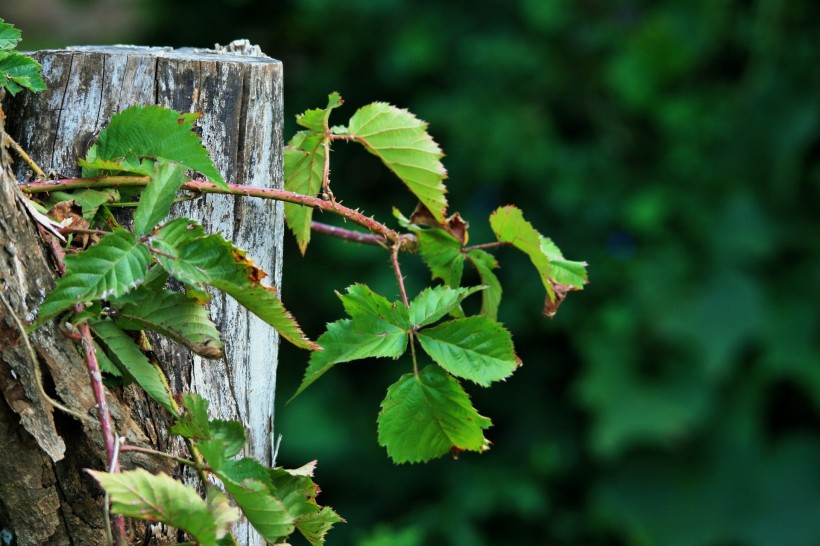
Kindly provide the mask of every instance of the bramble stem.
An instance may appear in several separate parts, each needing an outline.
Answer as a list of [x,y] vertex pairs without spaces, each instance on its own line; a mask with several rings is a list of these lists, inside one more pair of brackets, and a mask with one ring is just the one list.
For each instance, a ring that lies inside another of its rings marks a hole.
[[[78,328],[81,343],[85,356],[93,392],[97,405],[99,421],[103,436],[109,463],[109,473],[116,473],[119,469],[119,464],[113,429],[113,424],[102,382],[102,378],[92,340],[90,329],[87,322],[83,322]],[[116,514],[113,518],[115,526],[114,541],[117,546],[125,546],[125,524],[123,516]]]
[[398,259],[398,254],[400,250],[400,244],[394,244],[392,248],[391,257],[391,261],[397,280],[404,305],[409,308],[409,303],[405,288],[403,277]]
[[12,148],[20,157],[32,170],[36,174],[38,178],[44,179],[48,177],[37,164],[9,134],[3,131],[6,139],[11,145]]
[[318,222],[312,220],[311,225],[311,230],[315,232],[349,241],[365,244],[379,246],[387,248],[387,240],[383,237],[376,235],[346,229]]
[[[247,185],[231,184],[225,189],[203,180],[190,180],[182,185],[181,189],[205,194],[212,193],[271,199],[297,204],[336,214],[364,227],[373,233],[383,237],[391,244],[408,245],[411,241],[383,224],[357,211],[344,206],[333,200],[326,200],[275,188],[261,188]],[[137,187],[146,186],[151,178],[147,176],[109,176],[107,177],[79,178],[29,183],[18,186],[21,190],[30,193],[43,193],[73,189],[109,187]]]

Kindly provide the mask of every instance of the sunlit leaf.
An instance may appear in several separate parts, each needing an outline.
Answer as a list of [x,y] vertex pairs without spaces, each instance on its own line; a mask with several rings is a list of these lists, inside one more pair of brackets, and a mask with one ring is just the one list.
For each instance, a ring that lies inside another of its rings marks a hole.
[[428,288],[422,291],[410,304],[410,319],[415,328],[431,324],[444,317],[459,305],[468,296],[483,289],[483,287],[458,288],[454,289],[446,286],[440,286],[432,288]]
[[419,375],[409,374],[403,376],[389,388],[378,419],[378,439],[381,446],[386,447],[389,456],[396,463],[427,461],[450,452],[456,455],[463,450],[482,452],[490,447],[482,431],[492,425],[490,420],[478,414],[456,379],[450,376],[438,366],[432,365],[422,370]]
[[6,22],[0,17],[0,50],[13,49],[21,39],[21,31],[11,24]]
[[385,322],[401,330],[409,329],[411,325],[406,307],[395,302],[391,302],[383,296],[374,292],[364,284],[355,284],[348,287],[345,294],[337,294],[342,301],[346,312],[356,322],[361,316],[369,316]]
[[[494,211],[490,218],[490,224],[498,240],[510,244],[527,254],[538,272],[547,294],[547,304],[544,312],[551,316],[568,290],[580,290],[586,281],[585,262],[567,262],[552,242],[544,237],[524,218],[520,210],[513,206],[504,206]],[[559,278],[570,280],[573,284],[562,283]],[[551,257],[559,260],[556,265],[551,264]],[[560,289],[560,294],[556,295],[556,288]]]
[[[303,131],[295,135],[284,152],[285,190],[313,197],[317,195],[322,186],[325,158],[324,136]],[[286,222],[296,238],[300,250],[303,255],[309,243],[311,234],[310,227],[313,212],[312,208],[292,203],[285,202],[284,206]]]
[[112,513],[134,518],[160,522],[172,527],[183,530],[191,535],[203,546],[216,546],[218,538],[223,537],[229,530],[230,524],[238,519],[238,511],[229,507],[220,496],[211,496],[208,503],[198,496],[196,490],[162,473],[154,475],[142,469],[115,473],[87,470],[110,496]]
[[25,88],[31,91],[37,92],[45,90],[46,86],[41,74],[42,67],[37,61],[26,55],[6,49],[7,50],[0,50],[0,87],[5,87],[12,96],[16,94]]
[[443,223],[447,207],[446,190],[443,181],[447,175],[446,171],[440,160],[443,155],[438,145],[427,132],[427,124],[417,118],[407,110],[397,108],[387,103],[377,102],[361,108],[351,117],[348,127],[349,133],[370,152],[380,158],[385,165],[399,177],[416,197],[425,205],[436,220]]

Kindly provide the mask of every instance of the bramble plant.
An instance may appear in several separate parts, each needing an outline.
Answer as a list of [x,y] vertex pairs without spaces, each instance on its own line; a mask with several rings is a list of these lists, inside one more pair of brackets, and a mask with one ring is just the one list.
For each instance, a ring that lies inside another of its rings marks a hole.
[[[552,316],[568,292],[581,289],[587,281],[585,263],[566,260],[555,244],[536,230],[515,206],[501,206],[488,219],[497,241],[468,246],[468,224],[456,213],[449,215],[442,152],[427,131],[427,125],[407,111],[379,101],[356,110],[345,126],[330,126],[330,115],[344,101],[333,92],[326,107],[309,110],[295,118],[302,128],[284,149],[285,189],[264,189],[225,182],[194,129],[198,114],[182,113],[156,106],[134,106],[114,116],[82,160],[82,178],[29,182],[18,187],[45,209],[75,207],[89,223],[90,229],[62,228],[65,236],[92,235],[96,242],[63,258],[65,272],[42,304],[30,331],[56,317],[70,324],[90,367],[137,384],[176,419],[171,432],[184,437],[192,458],[176,460],[195,469],[205,485],[217,478],[225,490],[208,485],[203,500],[193,488],[162,474],[155,476],[143,470],[118,471],[117,452],[137,448],[120,444],[105,410],[99,416],[111,465],[108,472],[89,470],[109,496],[111,514],[158,521],[187,532],[199,545],[236,544],[229,527],[241,511],[266,541],[280,543],[297,530],[312,544],[323,544],[326,532],[341,519],[332,509],[316,504],[317,487],[311,479],[313,464],[294,470],[267,468],[250,458],[236,458],[245,444],[246,432],[239,422],[208,419],[208,401],[195,394],[172,393],[160,368],[147,358],[131,334],[148,330],[164,336],[205,358],[223,358],[221,338],[205,307],[214,288],[228,294],[298,347],[311,351],[307,370],[294,398],[338,363],[373,358],[397,359],[409,353],[407,372],[388,388],[378,418],[378,440],[394,463],[427,461],[448,453],[483,452],[490,446],[483,433],[492,423],[472,406],[461,379],[486,387],[511,375],[520,364],[509,332],[496,320],[503,290],[493,271],[499,265],[490,250],[503,246],[516,247],[531,259],[546,293],[545,315]],[[398,302],[376,293],[365,284],[353,284],[339,297],[347,317],[331,323],[315,343],[306,337],[274,288],[261,283],[266,275],[237,246],[186,218],[167,219],[175,200],[194,198],[210,192],[285,201],[286,221],[304,255],[314,231],[378,246],[388,252],[398,287]],[[340,203],[331,189],[330,155],[336,141],[358,143],[382,161],[420,202],[409,218],[394,208],[397,230]],[[412,298],[406,292],[399,256],[404,252],[418,252],[436,283]],[[367,233],[313,222],[313,209],[331,212],[366,229]],[[125,201],[134,202],[133,232],[121,227],[109,210]],[[18,87],[41,90],[29,68],[2,82],[13,94]],[[0,46],[10,50],[19,40],[19,32],[0,20]],[[482,285],[461,287],[465,263],[476,269]],[[479,313],[467,316],[461,302],[477,294],[482,298]],[[123,541],[121,516],[115,520],[115,540]],[[171,278],[186,287],[183,293],[165,287]],[[105,407],[102,385],[94,385],[100,409]],[[201,173],[206,179],[190,179],[189,172]]]

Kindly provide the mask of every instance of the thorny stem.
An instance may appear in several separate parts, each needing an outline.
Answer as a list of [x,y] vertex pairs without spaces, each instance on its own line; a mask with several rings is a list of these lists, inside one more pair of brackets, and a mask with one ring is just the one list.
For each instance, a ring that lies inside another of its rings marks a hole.
[[[109,463],[109,472],[114,473],[119,470],[119,464],[112,421],[103,385],[102,378],[92,340],[90,329],[87,321],[78,326],[80,340],[85,356],[92,387],[97,405],[99,421],[103,436]],[[115,532],[114,541],[117,546],[125,546],[125,523],[122,515],[114,515]]]
[[43,179],[47,178],[46,174],[42,170],[37,164],[13,138],[7,133],[3,131],[6,140],[10,143],[12,148],[20,157],[32,170],[38,178]]
[[329,188],[330,180],[330,140],[325,138],[323,145],[325,154],[324,155],[324,160],[322,184],[322,188],[324,193],[323,197],[335,201],[332,193]]
[[[348,208],[333,200],[326,200],[275,188],[261,188],[247,185],[229,184],[227,190],[212,183],[200,180],[190,180],[182,185],[180,189],[205,194],[212,193],[271,199],[297,204],[336,214],[364,227],[373,233],[382,236],[391,244],[399,243],[403,246],[408,245],[412,242],[388,227],[356,210]],[[36,182],[20,185],[21,190],[30,193],[44,193],[60,190],[107,187],[145,187],[151,179],[147,176],[109,176],[105,177],[65,179],[52,181]]]
[[111,470],[116,471],[118,464],[117,460],[113,459],[115,439],[113,429],[113,423],[109,410],[107,400],[102,383],[102,378],[93,343],[89,326],[87,322],[84,322],[78,326],[79,338],[85,356],[92,387],[97,405],[99,420],[103,435],[106,449],[109,459],[112,463]]

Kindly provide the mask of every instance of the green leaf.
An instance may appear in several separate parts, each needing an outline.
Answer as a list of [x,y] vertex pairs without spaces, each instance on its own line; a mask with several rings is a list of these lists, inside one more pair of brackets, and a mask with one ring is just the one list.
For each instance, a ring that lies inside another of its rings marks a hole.
[[498,310],[502,294],[502,289],[499,281],[492,269],[498,268],[498,263],[494,256],[483,250],[479,249],[474,249],[467,252],[467,257],[476,269],[480,277],[482,284],[487,287],[482,293],[482,299],[481,314],[492,320],[497,320]]
[[521,363],[515,354],[512,339],[509,333],[502,325],[483,316],[473,316],[449,321],[434,327],[421,330],[417,335],[422,348],[436,363],[455,376],[467,379],[485,387],[494,381],[503,379],[510,376]]
[[391,325],[400,330],[408,330],[411,326],[407,309],[404,305],[389,301],[383,296],[374,292],[364,284],[355,284],[348,287],[344,295],[337,293],[343,304],[346,311],[355,322],[363,316],[374,317],[388,324],[383,327],[392,331],[396,329],[388,327]]
[[111,474],[99,471],[87,470],[100,484],[110,497],[112,513],[134,518],[161,522],[171,527],[183,530],[193,536],[197,542],[205,546],[216,546],[218,539],[226,535],[229,531],[230,524],[238,519],[238,511],[229,507],[219,495],[210,490],[211,497],[208,503],[201,499],[195,490],[163,473],[153,475],[142,469]]
[[[357,323],[349,319],[336,321],[327,325],[327,331],[318,338],[317,343],[324,349],[312,353],[305,375],[300,386],[291,399],[297,396],[336,364],[374,357],[388,357],[397,358],[405,352],[407,345],[407,336],[406,332],[383,321],[372,320],[370,325],[362,316]],[[368,331],[360,331],[357,327],[368,327]]]
[[178,416],[177,421],[170,429],[172,433],[177,434],[189,439],[204,440],[211,440],[210,424],[208,417],[208,413],[209,401],[198,394],[194,393],[184,393],[182,400],[182,404],[185,410],[182,414]]
[[452,311],[468,296],[478,291],[483,290],[483,286],[455,289],[445,286],[439,286],[432,288],[425,288],[410,304],[410,320],[416,328],[434,323]]
[[0,86],[5,87],[12,96],[25,88],[35,92],[43,91],[47,88],[41,74],[42,67],[37,61],[26,55],[10,50],[0,50]]
[[416,234],[418,242],[419,253],[423,260],[430,270],[434,279],[439,278],[447,285],[454,288],[460,285],[462,277],[464,258],[460,241],[443,229],[434,228],[426,230],[418,230]]
[[250,523],[262,537],[271,542],[290,535],[294,529],[293,518],[288,512],[283,502],[272,495],[265,484],[255,480],[248,479],[239,484],[225,479],[220,476],[226,489],[231,495]]
[[147,394],[173,414],[176,413],[163,373],[157,365],[148,360],[131,337],[121,330],[111,321],[107,319],[89,321],[92,332],[98,343],[105,351],[106,355],[132,380],[145,390]]
[[311,478],[313,474],[304,475],[280,468],[269,470],[274,489],[278,497],[282,499],[288,511],[294,519],[297,530],[305,537],[312,546],[318,546],[324,544],[324,539],[327,533],[333,525],[344,521],[336,512],[329,507],[322,507],[315,501],[320,489]]
[[171,339],[203,357],[214,359],[223,357],[223,345],[220,338],[220,334],[215,325],[210,319],[207,309],[186,295],[161,288],[144,289],[141,287],[128,296],[139,294],[139,298],[129,298],[130,302],[118,307],[112,302],[116,309],[114,321],[117,325],[126,330],[151,330]]
[[117,365],[115,365],[107,355],[104,350],[97,342],[93,342],[99,368],[102,372],[118,378],[122,378],[122,373]]
[[296,120],[297,124],[310,130],[315,132],[322,133],[329,131],[328,122],[330,114],[332,110],[342,105],[343,101],[339,93],[334,92],[329,94],[327,107],[323,109],[318,108],[308,110],[301,114],[296,116]]
[[[299,194],[315,197],[321,188],[324,174],[325,150],[323,136],[302,131],[295,135],[284,152],[285,189]],[[311,237],[310,226],[313,212],[312,208],[292,203],[285,202],[284,208],[287,225],[296,238],[300,251],[304,256]]]
[[101,132],[95,148],[95,157],[87,158],[88,162],[98,159],[117,161],[130,156],[141,158],[162,159],[181,164],[204,175],[217,186],[227,188],[226,183],[215,167],[199,136],[193,130],[193,117],[159,106],[133,106],[113,116],[108,126]]
[[483,435],[483,430],[492,425],[490,420],[478,414],[458,382],[437,366],[431,365],[422,370],[418,375],[406,374],[389,388],[378,419],[378,440],[380,445],[386,448],[389,456],[396,463],[427,461],[450,452],[455,455],[464,450],[482,452],[489,449],[489,443]]
[[21,39],[21,31],[11,24],[6,22],[0,17],[0,50],[6,50],[15,48],[18,43]]
[[244,426],[239,421],[227,421],[218,419],[209,421],[210,438],[220,441],[224,444],[224,455],[228,458],[233,457],[240,453],[246,442],[246,434]]
[[260,281],[268,275],[253,264],[244,251],[236,247],[217,234],[203,235],[202,228],[190,220],[182,218],[168,223],[151,239],[152,246],[164,254],[156,256],[159,263],[175,278],[201,291],[207,284],[227,293],[249,310],[278,331],[280,335],[298,347],[317,351],[318,346],[304,335],[296,321],[283,305],[275,288],[264,285]]
[[546,255],[550,262],[552,279],[557,282],[580,290],[588,281],[585,262],[569,261],[564,258],[561,252],[551,239],[542,236],[540,243],[541,252]]
[[[547,293],[547,305],[544,312],[551,315],[567,290],[580,290],[586,281],[585,263],[579,262],[567,262],[552,242],[541,235],[529,222],[524,219],[520,210],[513,206],[504,206],[494,211],[490,217],[490,224],[498,240],[512,245],[527,254],[538,272]],[[562,292],[560,298],[556,298],[556,288],[560,288]],[[559,261],[554,267],[551,263],[551,257]],[[571,280],[571,284],[563,283],[558,279]]]
[[168,214],[179,189],[187,179],[184,166],[179,163],[169,163],[162,161],[157,161],[154,165],[154,170],[150,181],[143,191],[134,215],[134,229],[137,235],[142,236],[151,232]]
[[39,308],[37,324],[41,324],[76,305],[122,295],[139,285],[145,277],[150,257],[149,251],[143,244],[139,243],[134,235],[128,232],[123,231],[109,234],[85,251],[75,255],[66,256],[65,261],[66,272],[65,276],[57,280],[56,287],[45,299]]
[[428,125],[406,110],[400,109],[386,103],[377,102],[361,108],[351,117],[348,128],[349,133],[371,153],[375,155],[404,182],[413,194],[426,206],[437,221],[444,224],[447,205],[445,196],[446,190],[443,181],[447,174],[440,160],[443,155],[439,147],[426,130]]

